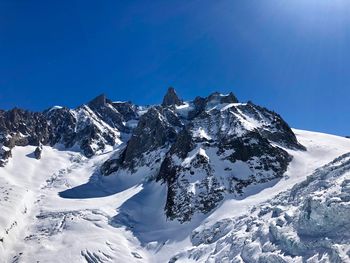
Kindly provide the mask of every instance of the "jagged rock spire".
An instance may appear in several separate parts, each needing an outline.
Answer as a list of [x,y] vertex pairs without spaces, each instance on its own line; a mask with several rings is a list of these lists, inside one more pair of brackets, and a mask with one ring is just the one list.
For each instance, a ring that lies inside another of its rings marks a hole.
[[105,105],[106,103],[106,98],[105,94],[102,94],[98,96],[89,102],[88,105],[91,107],[100,107]]
[[169,87],[166,94],[165,95],[163,99],[162,106],[180,105],[183,103],[182,101],[177,95],[174,88],[173,87]]

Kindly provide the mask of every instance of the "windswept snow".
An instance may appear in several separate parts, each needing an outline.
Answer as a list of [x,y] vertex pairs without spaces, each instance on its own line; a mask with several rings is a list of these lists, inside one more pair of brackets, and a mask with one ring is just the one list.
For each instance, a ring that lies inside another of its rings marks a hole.
[[[261,185],[248,187],[243,198],[225,200],[221,206],[210,214],[196,217],[190,222],[182,224],[174,221],[167,221],[164,212],[166,187],[157,183],[144,181],[155,172],[142,168],[133,179],[127,174],[118,174],[103,179],[98,169],[104,161],[110,158],[114,152],[107,153],[88,159],[76,152],[62,151],[44,146],[41,161],[33,158],[34,147],[14,147],[13,157],[5,168],[0,168],[0,258],[5,262],[160,262],[166,262],[179,252],[188,250],[200,243],[192,233],[205,233],[206,229],[217,229],[216,234],[210,234],[211,242],[219,240],[230,230],[231,219],[245,214],[251,208],[263,202],[303,181],[318,168],[326,164],[335,158],[350,151],[350,139],[313,132],[294,130],[299,142],[308,148],[305,152],[286,149],[293,157],[284,178]],[[215,162],[215,154],[198,148],[193,154],[198,154]],[[257,248],[253,242],[246,255],[252,254]],[[190,105],[184,105],[176,110],[185,112]],[[244,172],[245,167],[236,167],[236,170]],[[207,247],[203,246],[204,254]]]

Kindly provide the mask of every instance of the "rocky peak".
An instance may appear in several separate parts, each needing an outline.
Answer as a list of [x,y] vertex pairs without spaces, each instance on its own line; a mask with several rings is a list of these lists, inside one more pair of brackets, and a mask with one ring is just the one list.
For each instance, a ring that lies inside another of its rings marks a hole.
[[[0,151],[0,166],[4,166],[7,160],[11,155],[11,149],[16,146],[25,146],[29,145],[36,146],[40,143],[52,146],[60,144],[67,148],[75,146],[79,146],[82,153],[88,157],[105,150],[106,146],[112,146],[121,143],[122,134],[129,134],[133,128],[125,126],[127,121],[138,118],[137,108],[132,105],[125,104],[116,106],[102,94],[88,103],[75,109],[70,109],[56,106],[42,112],[31,112],[17,108],[7,111],[0,111],[0,145],[8,147],[8,151]],[[36,155],[40,157],[40,151],[39,147]]]
[[129,101],[127,102],[112,102],[112,106],[122,115],[123,115],[125,121],[127,121],[138,118],[137,110],[137,106],[136,106]]
[[166,94],[165,95],[163,99],[162,105],[163,107],[175,105],[181,105],[183,104],[182,100],[178,97],[174,88],[173,87],[169,87]]
[[239,102],[236,96],[231,92],[227,95],[222,96],[221,101],[221,103],[237,103]]
[[225,95],[218,92],[215,92],[213,93],[207,97],[207,102],[210,103],[237,103],[239,102],[235,95],[231,92],[229,94]]
[[92,108],[96,108],[101,107],[106,105],[107,100],[105,94],[102,94],[98,96],[92,100],[88,103],[88,106]]

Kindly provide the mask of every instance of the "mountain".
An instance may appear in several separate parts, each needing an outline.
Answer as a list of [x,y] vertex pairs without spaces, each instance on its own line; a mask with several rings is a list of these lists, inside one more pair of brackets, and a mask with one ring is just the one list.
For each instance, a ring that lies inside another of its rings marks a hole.
[[239,196],[246,187],[267,182],[281,178],[292,158],[283,148],[301,150],[306,150],[297,140],[294,134],[285,121],[277,114],[250,102],[241,104],[232,93],[227,95],[215,93],[205,98],[198,97],[193,101],[182,104],[171,87],[163,99],[168,102],[165,106],[156,106],[152,107],[140,117],[138,125],[118,156],[106,162],[102,167],[103,174],[108,176],[112,173],[123,174],[127,172],[136,173],[141,169],[150,169],[150,177],[167,185],[167,202],[164,210],[169,219],[175,219],[182,222],[191,220],[192,216],[197,213],[209,213],[227,196]]
[[[42,112],[31,112],[20,109],[0,112],[0,210],[0,258],[6,258],[7,262],[60,262],[67,259],[71,262],[212,262],[294,262],[323,259],[327,262],[342,262],[350,254],[347,220],[349,204],[347,198],[348,156],[350,141],[345,138],[291,129],[281,116],[274,112],[250,102],[239,102],[234,93],[224,94],[216,92],[206,97],[197,97],[191,101],[183,101],[173,88],[168,88],[161,105],[139,106],[129,102],[114,102],[102,95],[75,109],[56,106]],[[328,219],[332,213],[340,213],[339,221]],[[342,231],[342,235],[328,235],[332,232]],[[320,195],[325,197],[317,203]]]
[[2,150],[0,157],[0,165],[4,166],[11,155],[11,149],[15,146],[23,146],[32,145],[37,146],[41,144],[70,149],[76,148],[82,152],[85,156],[90,157],[105,150],[121,143],[124,136],[129,136],[132,130],[132,122],[138,118],[137,111],[137,106],[127,102],[113,102],[107,99],[104,95],[100,95],[88,103],[72,110],[67,108],[56,106],[43,112],[35,113],[16,108],[9,111],[0,111],[0,143]]
[[176,262],[183,258],[200,262],[305,262],[349,262],[350,248],[349,240],[350,236],[350,205],[350,153],[347,153],[324,166],[318,169],[304,181],[296,185],[290,190],[280,193],[272,199],[253,207],[248,213],[238,217],[223,219],[208,227],[202,227],[194,231],[191,236],[191,241],[194,247],[173,257],[169,262]]

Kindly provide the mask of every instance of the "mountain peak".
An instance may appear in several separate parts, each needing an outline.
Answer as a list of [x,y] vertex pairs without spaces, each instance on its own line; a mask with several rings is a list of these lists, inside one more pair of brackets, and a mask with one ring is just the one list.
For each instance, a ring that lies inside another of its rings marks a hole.
[[163,99],[162,106],[180,105],[182,104],[182,100],[178,97],[174,88],[173,87],[169,87],[166,94],[165,95]]
[[106,103],[106,99],[107,101],[105,94],[100,94],[100,95],[96,97],[87,104],[91,107],[100,107],[105,105]]
[[225,95],[218,92],[213,92],[215,93],[210,94],[207,99],[209,101],[217,101],[219,103],[237,103],[239,102],[236,96],[231,92],[229,94],[225,94]]

